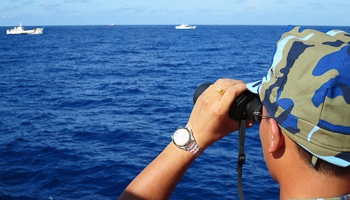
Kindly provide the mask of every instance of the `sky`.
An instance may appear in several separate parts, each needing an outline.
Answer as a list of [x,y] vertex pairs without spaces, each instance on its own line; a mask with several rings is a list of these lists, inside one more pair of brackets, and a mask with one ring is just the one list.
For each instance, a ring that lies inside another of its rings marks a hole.
[[0,7],[0,26],[17,26],[19,22],[23,22],[23,26],[29,26],[36,25],[40,26],[51,25],[107,25],[113,23],[117,25],[177,25],[182,23],[186,23],[192,25],[300,25],[332,26],[350,26],[350,0],[1,0]]

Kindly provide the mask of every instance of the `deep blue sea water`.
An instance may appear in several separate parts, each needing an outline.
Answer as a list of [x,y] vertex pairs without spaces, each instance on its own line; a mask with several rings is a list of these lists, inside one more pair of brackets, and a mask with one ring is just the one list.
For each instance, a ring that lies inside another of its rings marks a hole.
[[[173,26],[46,26],[43,35],[6,35],[6,30],[12,27],[0,27],[0,199],[116,199],[134,177],[156,157],[171,140],[170,136],[178,127],[186,124],[193,106],[192,95],[197,86],[204,82],[213,82],[219,78],[234,78],[248,82],[259,80],[265,73],[269,66],[275,43],[286,26],[200,26],[195,30],[175,30]],[[173,193],[171,199],[238,199],[236,165],[238,146],[238,133],[233,133],[206,150],[203,155],[194,162]],[[279,199],[279,187],[270,177],[264,162],[258,134],[258,124],[247,130],[246,147],[247,159],[243,171],[243,186],[246,199]],[[321,30],[329,30],[337,27],[316,27]],[[346,31],[350,31],[350,27],[339,27]]]

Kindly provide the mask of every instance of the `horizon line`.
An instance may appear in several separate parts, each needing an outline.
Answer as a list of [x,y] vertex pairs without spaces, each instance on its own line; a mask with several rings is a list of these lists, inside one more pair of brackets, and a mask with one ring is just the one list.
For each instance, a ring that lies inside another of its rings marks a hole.
[[[286,26],[293,25],[295,24],[192,24],[190,25],[203,26]],[[175,26],[179,24],[177,24],[115,24],[112,26]],[[89,24],[91,25],[85,24],[67,25],[63,24],[59,25],[57,24],[54,24],[50,25],[24,25],[27,26],[108,26],[111,24]],[[294,25],[296,26],[327,26],[334,27],[338,26],[343,27],[348,27],[350,26],[343,25]],[[0,25],[0,27],[11,27],[14,25]]]

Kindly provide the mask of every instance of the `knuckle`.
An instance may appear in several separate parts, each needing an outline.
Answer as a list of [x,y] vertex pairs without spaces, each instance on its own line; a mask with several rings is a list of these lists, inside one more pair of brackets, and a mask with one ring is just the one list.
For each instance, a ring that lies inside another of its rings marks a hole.
[[212,104],[212,100],[210,98],[202,100],[203,101],[203,105],[206,107],[207,107]]
[[213,115],[217,117],[219,117],[223,116],[226,112],[226,111],[223,107],[219,105],[220,106],[215,107],[215,109],[213,109]]

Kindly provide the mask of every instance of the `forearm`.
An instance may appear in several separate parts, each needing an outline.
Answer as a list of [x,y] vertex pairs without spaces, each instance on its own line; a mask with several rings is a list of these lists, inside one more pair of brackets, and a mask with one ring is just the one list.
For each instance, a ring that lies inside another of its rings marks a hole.
[[[245,84],[241,81],[226,79],[221,79],[211,86],[198,98],[186,127],[191,128],[196,142],[203,150],[230,133],[238,129],[238,121],[229,118],[229,110],[235,98],[246,89]],[[188,151],[181,150],[172,143],[170,143],[158,157],[147,167],[142,171],[126,189],[122,194],[119,199],[169,199],[179,181],[195,159],[194,155]],[[224,94],[217,92],[216,87],[224,88]]]
[[156,159],[141,172],[130,184],[125,190],[119,198],[120,200],[127,199],[169,199],[173,191],[180,180],[195,159],[194,155],[187,151],[184,151],[178,148],[171,142]]

